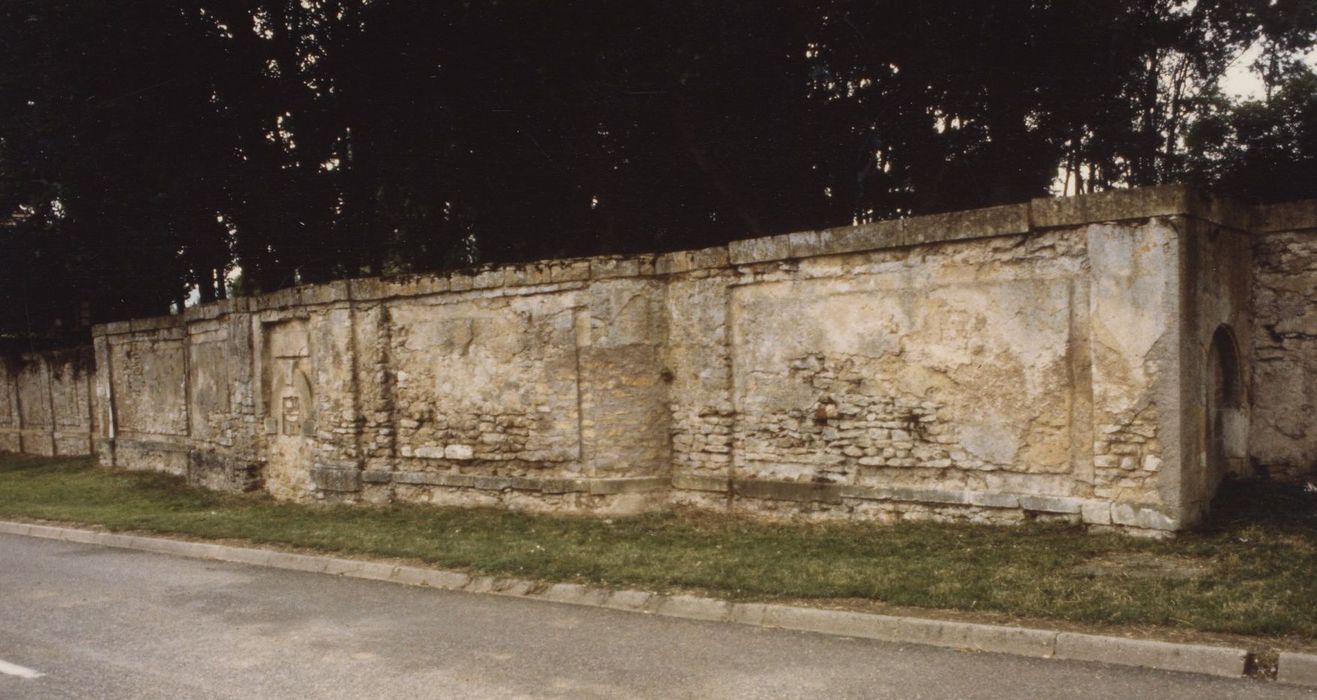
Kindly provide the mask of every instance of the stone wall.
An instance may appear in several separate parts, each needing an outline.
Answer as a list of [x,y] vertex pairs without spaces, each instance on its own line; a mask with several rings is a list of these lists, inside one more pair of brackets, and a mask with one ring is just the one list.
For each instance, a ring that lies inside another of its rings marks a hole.
[[[726,266],[707,253],[712,268],[671,275],[669,293],[675,501],[759,512],[871,518],[887,521],[933,518],[999,522],[1038,518],[1159,529],[1186,526],[1199,512],[1182,510],[1184,488],[1178,467],[1182,371],[1185,251],[1193,238],[1191,207],[1207,206],[1179,190],[1157,190],[1006,207],[733,243]],[[1249,290],[1231,287],[1242,305]]]
[[1317,476],[1317,352],[1317,200],[1263,207],[1257,229],[1260,233],[1254,245],[1255,270],[1253,289],[1251,349],[1254,360],[1251,388],[1251,429],[1248,434],[1250,453],[1255,465],[1278,477],[1297,480]]
[[16,452],[52,456],[91,454],[96,433],[95,372],[89,347],[72,350],[22,354],[8,357],[0,356],[0,452]]
[[180,316],[106,325],[95,330],[97,364],[111,369],[97,386],[111,409],[100,455],[102,463],[172,472],[207,486],[240,490],[263,488],[278,497],[500,505],[548,509],[635,510],[654,506],[667,487],[670,456],[665,382],[659,367],[664,334],[663,284],[648,259],[593,259],[392,280],[351,280],[193,308]]
[[[659,255],[551,261],[442,275],[344,281],[190,308],[182,315],[95,328],[96,392],[86,395],[101,463],[172,472],[212,488],[268,491],[282,499],[425,503],[613,513],[687,505],[768,516],[1002,522],[1041,519],[1150,530],[1186,528],[1202,518],[1221,479],[1266,465],[1279,475],[1307,474],[1317,453],[1317,435],[1307,427],[1317,374],[1317,332],[1303,324],[1317,317],[1317,214],[1311,202],[1252,210],[1172,187],[1124,191],[734,242],[724,247]],[[10,373],[12,385],[40,388],[40,368]]]
[[1179,496],[1182,510],[1194,521],[1204,515],[1218,486],[1227,477],[1245,477],[1253,473],[1248,457],[1249,398],[1247,375],[1253,363],[1247,346],[1253,330],[1250,303],[1254,273],[1251,249],[1258,238],[1246,232],[1247,221],[1232,221],[1226,216],[1217,214],[1233,225],[1223,226],[1200,220],[1186,220],[1183,239],[1184,305],[1180,320],[1183,348],[1180,385],[1181,399],[1179,458],[1182,465]]

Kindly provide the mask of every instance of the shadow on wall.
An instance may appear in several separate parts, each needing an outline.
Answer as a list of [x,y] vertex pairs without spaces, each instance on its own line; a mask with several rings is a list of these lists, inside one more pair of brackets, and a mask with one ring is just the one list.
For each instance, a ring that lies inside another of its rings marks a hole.
[[1317,533],[1317,491],[1306,484],[1281,482],[1265,479],[1237,479],[1229,477],[1221,484],[1202,529],[1208,532],[1226,531],[1237,525],[1261,525],[1274,533]]
[[1208,359],[1208,380],[1205,384],[1206,425],[1204,452],[1209,483],[1213,492],[1226,478],[1242,478],[1252,474],[1248,459],[1248,441],[1249,421],[1240,355],[1234,333],[1228,325],[1223,324],[1215,331],[1210,345]]

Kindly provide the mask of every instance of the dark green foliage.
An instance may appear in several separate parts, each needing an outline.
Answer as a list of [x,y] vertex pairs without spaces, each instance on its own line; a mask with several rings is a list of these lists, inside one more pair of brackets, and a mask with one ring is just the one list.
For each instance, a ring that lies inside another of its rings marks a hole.
[[[343,277],[399,273],[558,256],[703,247],[742,237],[1018,201],[1048,193],[1060,169],[1070,192],[1193,179],[1259,199],[1303,196],[1312,161],[1312,81],[1295,68],[1295,58],[1312,48],[1317,16],[1314,0],[1151,0],[1060,3],[1046,0],[721,3],[676,0],[605,3],[565,0],[435,2],[418,0],[120,0],[8,0],[0,6],[0,300],[0,338],[77,340],[88,323],[164,312],[194,294],[202,301]],[[1253,44],[1264,48],[1257,68],[1273,92],[1263,104],[1229,105],[1216,88],[1228,64]],[[241,288],[224,283],[240,267]]]
[[1317,192],[1317,73],[1305,66],[1293,66],[1277,85],[1269,99],[1235,104],[1219,103],[1216,110],[1195,124],[1188,136],[1191,171],[1196,182],[1230,192],[1249,201],[1283,201],[1312,198]]

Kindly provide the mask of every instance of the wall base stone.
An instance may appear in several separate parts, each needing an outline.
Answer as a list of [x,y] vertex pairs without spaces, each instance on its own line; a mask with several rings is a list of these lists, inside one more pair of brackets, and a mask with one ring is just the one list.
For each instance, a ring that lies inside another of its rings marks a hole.
[[237,459],[213,452],[192,451],[188,453],[187,481],[191,484],[215,490],[243,493],[258,490],[263,486],[263,463]]

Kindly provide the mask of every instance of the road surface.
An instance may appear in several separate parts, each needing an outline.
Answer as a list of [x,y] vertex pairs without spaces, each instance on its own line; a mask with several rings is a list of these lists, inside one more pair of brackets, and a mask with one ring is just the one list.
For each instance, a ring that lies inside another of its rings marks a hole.
[[198,560],[0,534],[0,698],[513,698],[517,697],[806,698],[1015,698],[1019,697],[1114,698],[1317,698],[1317,692],[1250,680],[1234,680],[1080,663],[1030,659],[677,619]]

